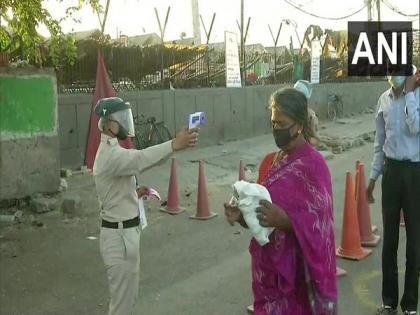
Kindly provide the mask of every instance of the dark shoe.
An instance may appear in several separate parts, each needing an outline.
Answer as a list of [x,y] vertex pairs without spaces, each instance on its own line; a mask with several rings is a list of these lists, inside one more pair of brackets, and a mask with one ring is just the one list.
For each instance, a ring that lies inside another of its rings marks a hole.
[[376,315],[398,315],[398,312],[396,308],[392,308],[391,306],[386,306],[383,305],[376,311]]
[[407,315],[415,315],[418,313],[415,311],[404,311],[404,313],[402,314]]

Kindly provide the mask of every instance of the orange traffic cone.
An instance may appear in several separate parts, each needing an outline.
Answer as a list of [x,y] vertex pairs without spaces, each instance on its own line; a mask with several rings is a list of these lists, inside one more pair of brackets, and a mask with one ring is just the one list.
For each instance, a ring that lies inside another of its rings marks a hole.
[[345,276],[347,275],[347,271],[337,266],[336,269],[336,277],[340,277]]
[[245,172],[244,161],[242,160],[240,160],[239,169],[239,181],[241,180],[245,180]]
[[203,161],[200,161],[199,164],[198,188],[197,203],[197,211],[195,215],[194,216],[190,216],[191,219],[203,220],[207,220],[213,218],[217,216],[217,214],[209,211],[208,195],[207,192],[205,178]]
[[176,167],[175,158],[172,158],[171,166],[171,170],[168,191],[168,198],[166,207],[160,209],[160,211],[174,215],[177,214],[184,212],[186,210],[183,208],[179,207],[178,188],[177,178]]
[[341,245],[336,251],[337,256],[348,259],[356,260],[360,260],[366,257],[372,253],[372,251],[361,247],[360,237],[359,226],[357,215],[356,202],[354,198],[354,194],[352,178],[351,173],[347,171],[346,176],[345,200],[344,205],[343,221],[342,236]]
[[[360,175],[359,168],[361,164],[362,164],[360,160],[357,160],[356,163],[355,183],[355,193],[356,203],[357,201],[357,194],[359,193]],[[372,233],[376,233],[378,229],[377,226],[373,225],[372,224],[371,229]],[[360,223],[360,218],[359,221]],[[362,244],[363,246],[363,241]]]
[[403,212],[403,211],[401,208],[400,215],[400,225],[401,227],[405,227],[405,222]]
[[358,179],[359,185],[358,183],[357,202],[357,207],[358,219],[360,231],[360,237],[362,246],[375,247],[379,242],[380,236],[374,234],[372,231],[370,212],[366,192],[366,187],[364,169],[364,165],[361,163],[359,163],[359,168],[357,173],[359,174]]

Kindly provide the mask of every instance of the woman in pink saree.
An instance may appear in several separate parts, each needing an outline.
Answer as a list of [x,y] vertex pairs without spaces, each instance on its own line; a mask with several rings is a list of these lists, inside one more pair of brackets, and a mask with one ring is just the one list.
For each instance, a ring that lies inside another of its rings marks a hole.
[[[307,101],[303,93],[291,88],[286,88],[273,93],[271,100],[273,135],[279,151],[266,156],[260,166],[258,182],[267,188],[273,202],[261,201],[261,206],[257,211],[261,226],[276,228],[271,234],[269,243],[261,247],[253,238],[249,248],[252,260],[252,286],[254,298],[254,315],[336,315],[337,309],[336,267],[331,176],[322,155],[308,142],[312,136],[309,125]],[[246,224],[238,208],[225,204],[225,214],[230,223],[238,222],[246,228]]]

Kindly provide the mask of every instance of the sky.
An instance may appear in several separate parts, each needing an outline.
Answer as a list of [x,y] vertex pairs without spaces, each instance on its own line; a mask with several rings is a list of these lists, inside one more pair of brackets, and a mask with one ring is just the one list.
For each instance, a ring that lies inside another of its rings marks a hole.
[[[183,31],[189,37],[193,36],[192,24],[191,0],[111,0],[105,32],[113,38],[117,38],[117,32],[126,35],[131,36],[154,32],[159,34],[159,29],[154,10],[154,6],[158,10],[161,20],[164,20],[169,5],[171,9],[164,41],[178,39]],[[269,23],[275,35],[282,19],[293,19],[297,24],[297,30],[301,40],[307,27],[312,24],[319,25],[322,29],[347,30],[347,21],[367,21],[367,8],[347,19],[336,21],[316,18],[301,12],[291,6],[283,0],[244,0],[244,15],[245,23],[251,16],[247,44],[261,43],[265,46],[274,46],[268,27]],[[199,10],[208,29],[213,13],[217,13],[210,42],[224,42],[224,30],[239,33],[236,21],[240,19],[240,0],[199,0]],[[341,17],[354,12],[363,7],[365,0],[288,0],[298,5],[302,5],[305,10],[318,15],[329,17]],[[63,31],[72,32],[91,30],[99,27],[98,18],[87,5],[76,15],[82,22],[77,24],[70,20],[62,23]],[[43,5],[56,18],[63,17],[66,7],[77,4],[79,0],[44,0]],[[419,17],[405,17],[395,13],[382,4],[381,9],[381,21],[404,21],[413,20],[413,28],[419,28]],[[414,14],[419,13],[419,0],[386,0],[401,11],[408,14]],[[278,45],[289,45],[289,39],[291,35],[296,48],[298,44],[293,26],[283,25],[280,35]],[[39,28],[42,35],[49,35],[44,26]],[[205,41],[205,34],[201,26],[202,41]],[[105,5],[106,0],[101,0],[101,4]],[[376,14],[372,18],[377,19]]]

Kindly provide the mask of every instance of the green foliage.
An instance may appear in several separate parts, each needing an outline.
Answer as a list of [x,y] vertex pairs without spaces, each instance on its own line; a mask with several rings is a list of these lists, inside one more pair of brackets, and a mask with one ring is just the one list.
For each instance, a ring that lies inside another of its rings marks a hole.
[[[67,63],[72,64],[76,56],[76,48],[74,38],[70,35],[64,34],[59,23],[67,19],[71,19],[75,22],[78,22],[73,15],[85,5],[90,5],[93,10],[98,14],[103,10],[98,0],[76,0],[77,5],[67,8],[65,17],[56,20],[42,5],[43,0],[0,0],[0,52],[8,52],[12,55],[19,55],[21,60],[27,61],[33,64],[41,65],[50,57],[54,66],[58,68]],[[48,30],[50,34],[50,39],[45,39],[38,33],[37,29],[40,25],[44,25]],[[62,2],[65,0],[56,0]]]

